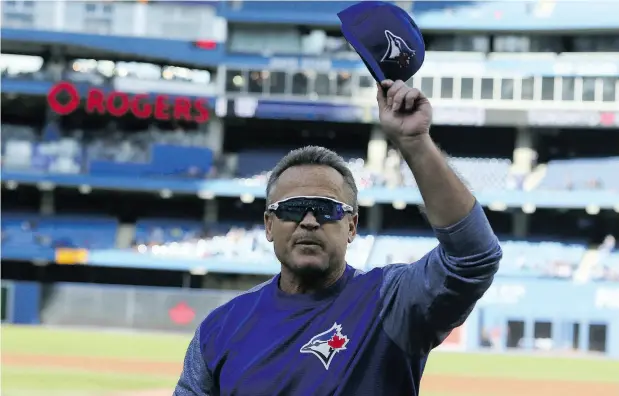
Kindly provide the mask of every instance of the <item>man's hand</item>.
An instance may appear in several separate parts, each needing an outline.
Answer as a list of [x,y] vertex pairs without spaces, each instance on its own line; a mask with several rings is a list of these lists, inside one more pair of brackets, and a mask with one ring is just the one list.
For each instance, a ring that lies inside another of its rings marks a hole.
[[[379,118],[383,131],[396,146],[406,145],[415,141],[421,137],[428,136],[432,119],[432,108],[428,99],[417,89],[406,86],[404,82],[400,80],[394,82],[390,80],[384,80],[378,86],[377,98],[379,109]],[[386,95],[383,93],[386,89]]]

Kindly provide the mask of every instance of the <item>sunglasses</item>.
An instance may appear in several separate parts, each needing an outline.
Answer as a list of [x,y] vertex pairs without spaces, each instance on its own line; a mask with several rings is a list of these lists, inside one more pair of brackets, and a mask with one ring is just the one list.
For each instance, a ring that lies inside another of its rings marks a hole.
[[322,224],[342,220],[347,213],[351,214],[354,212],[353,207],[349,205],[331,198],[315,196],[299,196],[297,197],[291,197],[268,205],[267,212],[275,214],[281,221],[301,222],[308,212],[312,212],[318,223]]

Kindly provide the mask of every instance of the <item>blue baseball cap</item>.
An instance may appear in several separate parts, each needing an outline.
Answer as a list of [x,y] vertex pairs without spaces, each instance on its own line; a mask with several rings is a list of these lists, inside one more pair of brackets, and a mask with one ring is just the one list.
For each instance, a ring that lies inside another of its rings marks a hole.
[[376,81],[380,82],[386,79],[408,81],[421,67],[425,57],[425,44],[420,30],[407,12],[392,4],[379,1],[363,1],[345,9],[337,14],[341,22],[341,30],[344,36],[360,56]]

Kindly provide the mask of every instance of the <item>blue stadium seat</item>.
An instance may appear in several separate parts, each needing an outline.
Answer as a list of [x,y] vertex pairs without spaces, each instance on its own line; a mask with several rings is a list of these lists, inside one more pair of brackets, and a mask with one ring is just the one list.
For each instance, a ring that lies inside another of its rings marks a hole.
[[[448,160],[453,167],[463,178],[473,191],[507,189],[510,173],[511,161],[507,159],[485,158],[459,158],[453,157]],[[404,186],[417,187],[411,171],[405,164],[402,164],[401,170],[404,178],[403,182]]]
[[118,222],[114,219],[105,217],[89,216],[41,216],[36,214],[18,213],[2,213],[3,245],[12,248],[35,249],[49,249],[65,247],[70,248],[105,249],[114,248]]
[[[585,252],[585,244],[552,242],[539,242],[506,240],[501,242],[504,255],[498,275],[503,276],[546,277],[570,278],[573,274]],[[426,236],[406,236],[386,235],[377,237],[368,264],[376,266],[381,266],[393,263],[409,263],[417,260],[437,246],[438,242],[434,237]]]
[[269,171],[274,167],[281,158],[288,153],[285,151],[279,151],[257,150],[255,151],[249,150],[238,153],[237,174],[239,177],[246,178],[253,177]]
[[553,242],[536,242],[513,240],[503,240],[501,244],[503,251],[503,258],[498,275],[511,276],[549,277],[564,278],[571,278],[575,269],[577,268],[585,252],[586,248],[585,244]]
[[164,219],[144,219],[136,222],[136,247],[139,253],[180,257],[203,258],[217,258],[247,262],[258,262],[275,259],[271,244],[266,241],[263,228],[259,226],[252,227],[231,223],[204,224],[194,221],[184,221]]
[[550,161],[547,165],[546,175],[537,188],[540,190],[611,190],[619,191],[619,179],[616,172],[619,168],[619,157],[612,157],[610,158],[596,158],[561,160],[556,160]]

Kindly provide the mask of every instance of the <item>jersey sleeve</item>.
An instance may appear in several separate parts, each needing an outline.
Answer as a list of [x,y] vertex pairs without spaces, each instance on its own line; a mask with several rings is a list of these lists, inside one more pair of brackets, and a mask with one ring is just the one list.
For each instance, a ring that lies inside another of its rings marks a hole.
[[446,338],[450,331],[464,323],[476,303],[490,286],[502,255],[500,246],[480,205],[476,203],[469,215],[456,224],[449,227],[434,230],[440,244],[417,262],[412,264],[398,264],[385,266],[381,291],[383,305],[381,311],[384,330],[403,350],[412,355],[425,354],[438,345]]
[[191,341],[185,355],[182,373],[174,391],[173,396],[208,396],[212,395],[211,391],[213,382],[212,376],[205,363],[200,346],[200,326]]

